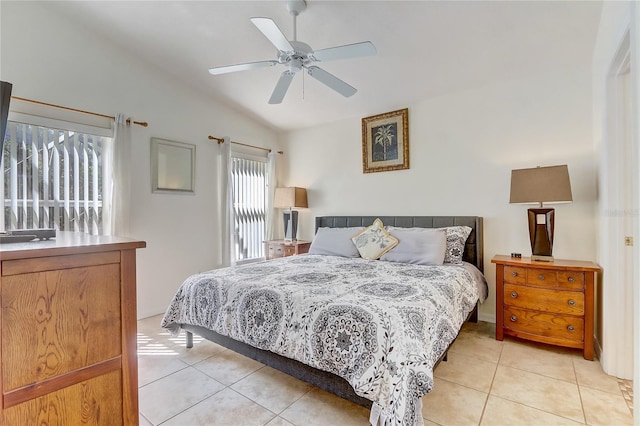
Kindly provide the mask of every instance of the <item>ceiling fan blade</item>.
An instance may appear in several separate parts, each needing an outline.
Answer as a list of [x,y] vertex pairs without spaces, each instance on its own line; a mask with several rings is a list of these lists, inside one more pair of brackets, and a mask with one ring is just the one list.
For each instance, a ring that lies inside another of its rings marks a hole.
[[329,87],[346,97],[349,97],[353,95],[358,91],[356,89],[345,82],[324,70],[315,66],[311,66],[313,67],[308,67],[308,74],[312,77]]
[[376,55],[377,51],[374,45],[369,41],[318,50],[313,52],[313,56],[316,60],[321,62],[335,60],[371,56]]
[[282,73],[278,81],[270,99],[269,100],[269,104],[280,104],[283,100],[284,97],[295,74],[288,70]]
[[265,36],[278,50],[287,53],[292,54],[295,50],[284,34],[282,32],[277,25],[272,19],[263,17],[250,18],[251,21]]
[[234,72],[254,69],[273,66],[279,63],[278,61],[272,60],[263,61],[247,63],[227,66],[217,67],[209,69],[209,74],[216,75]]

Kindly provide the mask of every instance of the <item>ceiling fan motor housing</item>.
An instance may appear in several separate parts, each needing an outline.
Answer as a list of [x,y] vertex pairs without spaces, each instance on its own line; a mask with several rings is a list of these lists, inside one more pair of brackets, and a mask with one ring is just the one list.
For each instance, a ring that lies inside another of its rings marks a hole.
[[279,52],[278,58],[278,62],[282,64],[287,64],[292,72],[297,72],[301,70],[304,65],[308,65],[313,60],[309,57],[313,52],[312,48],[306,43],[295,41],[289,41],[294,49],[294,54],[289,54],[285,52]]

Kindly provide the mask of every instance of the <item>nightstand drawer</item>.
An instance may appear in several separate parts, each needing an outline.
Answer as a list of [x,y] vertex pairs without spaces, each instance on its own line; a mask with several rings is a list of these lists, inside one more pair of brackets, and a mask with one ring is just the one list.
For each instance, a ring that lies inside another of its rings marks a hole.
[[264,242],[265,246],[265,256],[267,260],[303,254],[308,252],[311,242],[307,241],[300,241],[270,240]]
[[530,287],[513,285],[504,283],[504,304],[520,308],[536,310],[543,312],[550,312],[583,316],[584,312],[584,293],[580,292],[566,291],[559,291]]
[[564,288],[579,289],[581,290],[584,289],[585,283],[585,276],[584,272],[564,271],[559,271],[557,274],[558,287]]
[[520,309],[509,306],[505,306],[504,311],[504,327],[515,331],[534,335],[563,340],[577,342],[582,342],[584,339],[584,321],[582,317],[563,316]]
[[504,266],[504,282],[507,282],[517,284],[524,284],[526,281],[526,268],[509,266]]
[[527,284],[535,286],[544,287],[557,287],[557,278],[556,271],[552,270],[544,269],[536,269],[532,268],[527,270]]
[[268,258],[276,258],[283,257],[284,255],[284,247],[281,245],[269,245],[268,250]]

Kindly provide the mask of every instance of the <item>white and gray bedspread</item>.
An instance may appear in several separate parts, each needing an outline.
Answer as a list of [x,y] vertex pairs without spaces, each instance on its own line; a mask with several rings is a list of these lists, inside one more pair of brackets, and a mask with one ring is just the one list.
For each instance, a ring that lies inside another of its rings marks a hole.
[[463,323],[478,301],[486,296],[486,283],[479,271],[469,264],[460,265],[426,266],[319,255],[303,255],[247,265],[215,270],[190,276],[181,286],[167,310],[161,325],[177,334],[181,324],[202,326],[250,345],[273,352],[345,378],[352,386],[357,394],[380,404],[387,424],[422,425],[419,399],[433,388],[433,367],[457,335]]

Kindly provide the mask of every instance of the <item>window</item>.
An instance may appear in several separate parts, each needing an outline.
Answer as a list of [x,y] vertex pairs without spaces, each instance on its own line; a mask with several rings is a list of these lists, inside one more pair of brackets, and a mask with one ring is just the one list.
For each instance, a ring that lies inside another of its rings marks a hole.
[[1,226],[7,230],[16,229],[55,228],[61,230],[84,232],[97,235],[102,234],[103,200],[102,196],[105,178],[103,170],[105,146],[111,139],[107,137],[93,134],[9,121],[5,138],[2,167],[4,172],[0,174],[0,200],[3,212]]
[[233,188],[233,197],[235,236],[235,260],[239,262],[264,257],[264,243],[265,237],[267,182],[267,158],[248,158],[233,152],[231,162],[231,176]]

